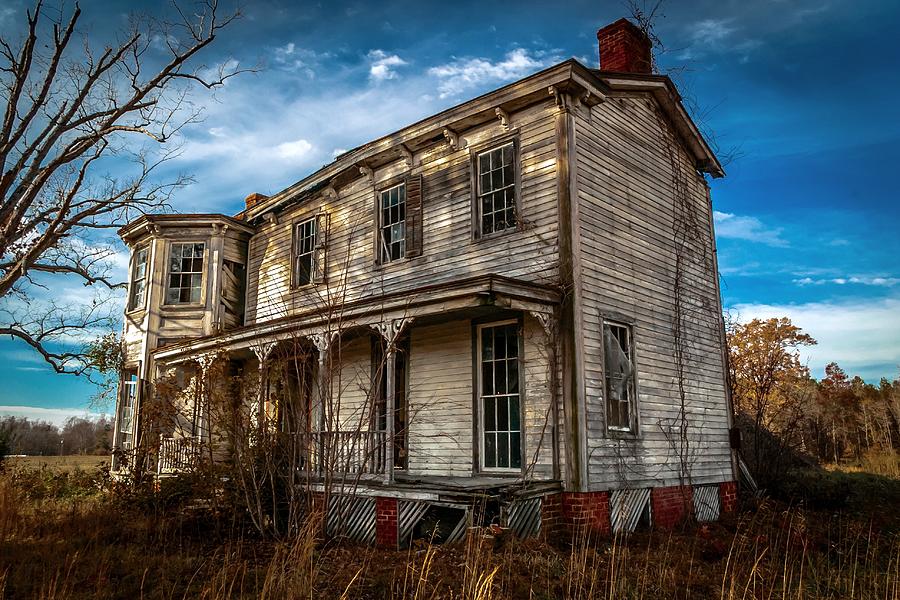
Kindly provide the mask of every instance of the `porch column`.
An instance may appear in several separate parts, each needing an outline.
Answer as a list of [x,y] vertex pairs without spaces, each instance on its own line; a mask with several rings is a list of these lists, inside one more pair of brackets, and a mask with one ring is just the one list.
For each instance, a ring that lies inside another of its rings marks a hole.
[[386,388],[385,409],[386,415],[385,448],[385,483],[390,484],[394,482],[394,460],[396,404],[395,374],[396,370],[396,344],[405,327],[411,323],[413,319],[409,317],[396,319],[374,325],[386,342],[384,378],[386,378]]
[[197,361],[200,367],[199,380],[199,392],[197,401],[200,401],[200,406],[196,407],[197,414],[196,435],[198,442],[203,438],[205,433],[209,441],[211,441],[211,431],[209,431],[209,387],[207,381],[210,369],[218,356],[212,353],[197,356]]
[[266,390],[269,380],[269,359],[275,346],[275,342],[260,342],[250,347],[259,362],[258,387],[256,399],[250,402],[250,430],[257,431],[269,425],[269,415],[266,409]]
[[317,466],[320,470],[324,467],[325,455],[325,437],[322,433],[326,431],[327,419],[325,402],[330,399],[329,387],[330,375],[327,368],[329,355],[333,342],[339,338],[340,333],[325,330],[320,333],[312,334],[308,336],[318,351],[317,396],[317,401],[314,408],[314,419],[317,424],[318,432],[317,451],[318,455],[316,462]]

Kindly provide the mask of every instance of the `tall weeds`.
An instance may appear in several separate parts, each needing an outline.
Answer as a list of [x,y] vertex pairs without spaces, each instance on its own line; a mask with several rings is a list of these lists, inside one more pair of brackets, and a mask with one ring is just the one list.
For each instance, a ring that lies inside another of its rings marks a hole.
[[182,504],[170,509],[148,510],[153,500],[133,496],[125,503],[95,487],[76,489],[87,477],[40,482],[41,476],[0,474],[0,598],[136,598],[151,599],[298,598],[391,598],[395,600],[590,599],[712,598],[722,600],[767,599],[859,599],[900,600],[900,537],[895,529],[879,529],[857,518],[768,502],[734,520],[671,532],[647,532],[609,538],[582,528],[559,544],[513,538],[510,533],[473,526],[463,542],[442,546],[418,540],[410,549],[390,551],[323,543],[320,514],[304,520],[302,529],[285,541],[262,540],[251,530],[235,529],[216,515],[194,514]]

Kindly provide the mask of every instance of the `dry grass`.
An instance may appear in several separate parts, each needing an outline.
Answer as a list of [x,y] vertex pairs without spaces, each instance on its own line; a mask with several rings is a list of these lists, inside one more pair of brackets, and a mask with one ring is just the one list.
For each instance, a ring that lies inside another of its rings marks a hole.
[[69,472],[77,470],[92,470],[100,467],[111,460],[108,455],[95,456],[65,455],[63,456],[36,456],[12,457],[8,459],[9,465],[13,467],[44,468],[59,472]]
[[320,536],[320,519],[314,517],[288,544],[260,540],[246,534],[227,512],[215,514],[183,504],[178,509],[160,504],[158,496],[129,495],[124,501],[108,490],[109,482],[103,477],[75,471],[67,474],[13,469],[0,476],[0,598],[121,598],[170,599],[193,598],[357,598],[428,599],[683,598],[742,599],[807,598],[900,600],[900,539],[896,528],[871,526],[867,521],[829,511],[810,511],[768,501],[736,518],[672,533],[644,532],[625,539],[593,539],[584,533],[562,544],[494,536],[473,528],[464,543],[439,547],[421,540],[405,551],[385,551],[325,543]]
[[859,461],[836,464],[831,463],[824,466],[831,471],[840,471],[850,473],[869,473],[900,480],[900,454],[894,452],[890,453],[884,452],[871,452],[865,453]]

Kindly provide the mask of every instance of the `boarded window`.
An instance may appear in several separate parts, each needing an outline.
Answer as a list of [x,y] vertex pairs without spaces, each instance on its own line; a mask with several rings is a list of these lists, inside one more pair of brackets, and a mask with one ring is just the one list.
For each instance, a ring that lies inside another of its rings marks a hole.
[[604,360],[607,415],[607,426],[609,430],[632,432],[635,427],[635,372],[633,360],[632,331],[629,325],[608,322],[604,322]]
[[167,302],[171,304],[186,303],[197,303],[201,301],[201,289],[203,277],[203,267],[204,243],[172,243],[169,258],[169,278],[167,292]]
[[504,145],[478,154],[476,159],[477,173],[476,177],[478,221],[480,234],[484,235],[516,228],[517,222],[515,151],[514,143],[510,142]]
[[489,324],[479,328],[478,350],[480,367],[479,376],[479,400],[482,436],[481,461],[483,469],[521,469],[521,440],[519,379],[520,365],[518,323]]
[[145,298],[148,261],[149,250],[146,246],[135,251],[132,268],[129,303],[128,307],[130,311],[144,306]]

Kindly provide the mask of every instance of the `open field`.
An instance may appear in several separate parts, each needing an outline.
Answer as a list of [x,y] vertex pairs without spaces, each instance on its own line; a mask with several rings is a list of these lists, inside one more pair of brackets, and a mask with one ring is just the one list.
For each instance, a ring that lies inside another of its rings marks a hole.
[[62,456],[38,456],[12,457],[8,459],[10,465],[14,467],[21,467],[37,468],[46,467],[54,471],[67,472],[77,469],[86,470],[93,470],[110,461],[110,457],[106,455],[97,456],[89,455],[82,456],[78,455],[64,455]]
[[260,539],[248,529],[223,496],[198,505],[180,482],[171,481],[159,491],[116,489],[104,471],[55,471],[10,465],[0,476],[0,598],[166,598],[357,598],[434,599],[669,598],[701,599],[804,598],[900,600],[900,514],[883,508],[900,505],[900,481],[867,474],[811,473],[797,480],[797,488],[818,495],[798,498],[801,506],[775,500],[747,504],[743,513],[711,525],[690,525],[673,532],[641,532],[624,539],[515,540],[473,529],[466,543],[435,547],[421,540],[408,550],[385,551],[323,541],[317,519],[310,519],[305,530],[285,542]]

